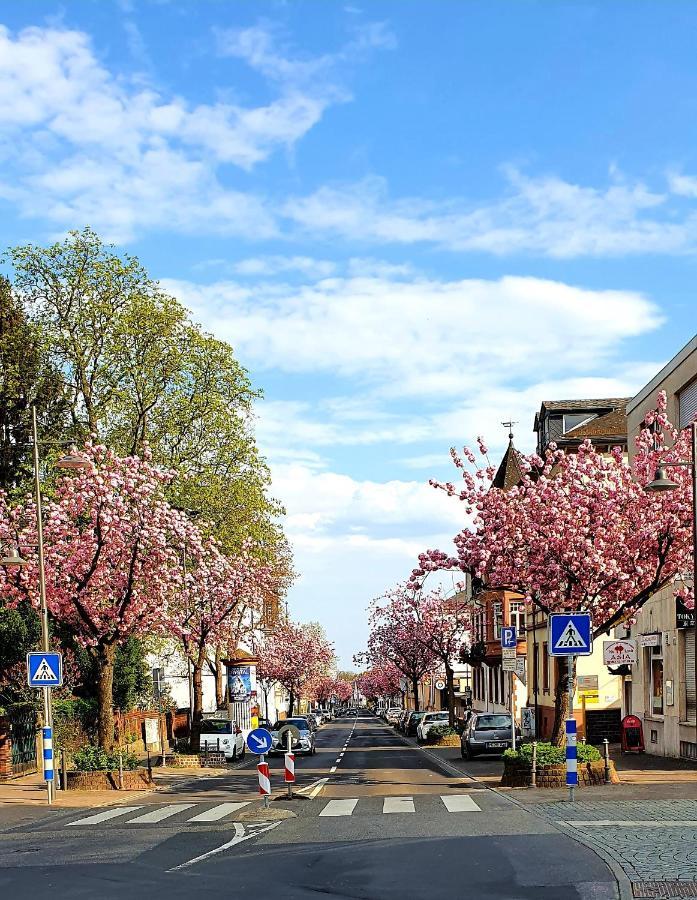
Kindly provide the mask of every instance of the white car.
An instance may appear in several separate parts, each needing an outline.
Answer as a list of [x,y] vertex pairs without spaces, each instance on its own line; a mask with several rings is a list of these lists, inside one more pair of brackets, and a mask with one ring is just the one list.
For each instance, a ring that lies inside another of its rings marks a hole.
[[206,749],[210,752],[225,752],[226,759],[234,761],[238,759],[244,759],[246,748],[243,732],[236,722],[224,719],[204,719],[201,723],[200,748],[203,753]]
[[422,717],[417,729],[417,741],[421,742],[425,742],[430,728],[434,726],[448,725],[449,721],[449,714],[447,710],[446,711],[428,712]]
[[386,723],[392,725],[396,725],[399,719],[403,712],[402,708],[394,707],[388,709],[385,717]]

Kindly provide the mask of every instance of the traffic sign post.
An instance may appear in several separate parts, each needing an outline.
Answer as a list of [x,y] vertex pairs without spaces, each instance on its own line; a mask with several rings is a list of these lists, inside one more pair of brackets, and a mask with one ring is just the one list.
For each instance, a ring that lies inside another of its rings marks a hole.
[[509,672],[509,688],[510,710],[512,726],[512,750],[516,751],[515,712],[515,686],[514,677],[517,643],[517,630],[515,626],[501,626],[500,639],[502,651],[502,664],[503,670]]
[[43,688],[58,687],[62,686],[62,654],[55,652],[28,652],[27,657],[27,679],[30,687]]
[[[287,742],[287,751],[285,755],[285,780],[287,783],[288,800],[293,800],[293,784],[295,780],[294,769],[294,756],[292,752],[292,745],[293,735],[290,729],[286,732]],[[289,765],[292,770],[292,777],[289,777]]]
[[263,753],[260,757],[260,761],[257,766],[259,785],[259,792],[263,797],[264,808],[268,809],[269,805],[269,796],[271,792],[269,765],[265,761],[265,757]]
[[515,649],[517,645],[517,631],[515,626],[504,626],[501,628],[500,637],[501,645],[502,649]]
[[251,752],[262,756],[269,752],[272,746],[273,740],[271,733],[267,730],[262,728],[255,728],[247,734],[246,743],[248,748]]
[[548,617],[548,644],[550,656],[565,656],[567,660],[568,682],[568,716],[566,722],[566,781],[569,792],[569,802],[575,801],[575,791],[578,784],[577,761],[577,727],[573,712],[574,690],[573,675],[576,655],[592,655],[592,625],[590,613],[580,613],[576,614],[553,614]]

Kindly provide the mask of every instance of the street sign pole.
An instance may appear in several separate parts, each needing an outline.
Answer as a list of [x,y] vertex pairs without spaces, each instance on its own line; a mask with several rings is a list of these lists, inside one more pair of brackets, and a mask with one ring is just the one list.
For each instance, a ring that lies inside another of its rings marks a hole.
[[[265,809],[269,809],[269,796],[267,792],[263,796],[263,805]],[[264,766],[265,762],[265,754],[261,754],[259,760],[260,758],[260,765]]]
[[[290,757],[292,754],[292,742],[293,738],[290,730],[288,730],[287,735],[287,753]],[[293,782],[288,781],[287,787],[287,791],[288,799],[291,800],[293,799]]]
[[568,716],[566,724],[566,778],[569,791],[569,802],[575,802],[575,789],[578,783],[577,762],[577,746],[576,721],[573,715],[574,690],[573,685],[573,675],[575,659],[575,655],[568,655],[567,659],[568,671]]
[[509,672],[510,686],[510,708],[512,727],[512,742],[511,746],[513,751],[516,752],[516,736],[515,713],[515,677],[514,672]]

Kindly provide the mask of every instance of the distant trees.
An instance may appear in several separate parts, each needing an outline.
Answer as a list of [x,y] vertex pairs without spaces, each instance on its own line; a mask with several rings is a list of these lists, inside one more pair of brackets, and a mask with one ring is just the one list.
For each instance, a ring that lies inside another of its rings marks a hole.
[[283,686],[289,695],[289,714],[293,713],[296,701],[311,691],[312,682],[323,676],[328,676],[334,660],[334,653],[321,628],[316,623],[300,624],[287,622],[278,624],[265,643],[260,654],[258,673],[260,678],[267,681],[276,681]]

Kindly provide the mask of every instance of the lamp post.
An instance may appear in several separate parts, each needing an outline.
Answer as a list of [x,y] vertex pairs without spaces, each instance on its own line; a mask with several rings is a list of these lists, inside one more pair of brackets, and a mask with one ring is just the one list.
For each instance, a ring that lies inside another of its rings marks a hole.
[[[693,562],[693,596],[697,601],[697,419],[690,424],[692,453],[691,460],[660,463],[656,470],[654,479],[643,488],[649,492],[659,492],[673,490],[679,485],[666,475],[665,469],[671,467],[686,467],[691,470],[692,486],[692,510]],[[695,695],[697,701],[697,602],[692,606],[695,613],[694,640],[695,644]],[[697,702],[695,712],[696,745],[697,743]]]
[[[32,447],[37,537],[41,631],[41,649],[44,653],[49,651],[48,613],[46,599],[46,588],[41,491],[40,467],[36,407],[32,403]],[[56,461],[56,468],[67,470],[78,470],[86,468],[89,464],[84,458],[76,454],[70,454]],[[43,686],[44,726],[53,728],[51,688]],[[21,557],[18,549],[14,555],[6,555],[0,562],[4,566],[10,567],[27,565],[28,561]],[[48,806],[53,803],[53,782],[47,779],[46,784]]]

